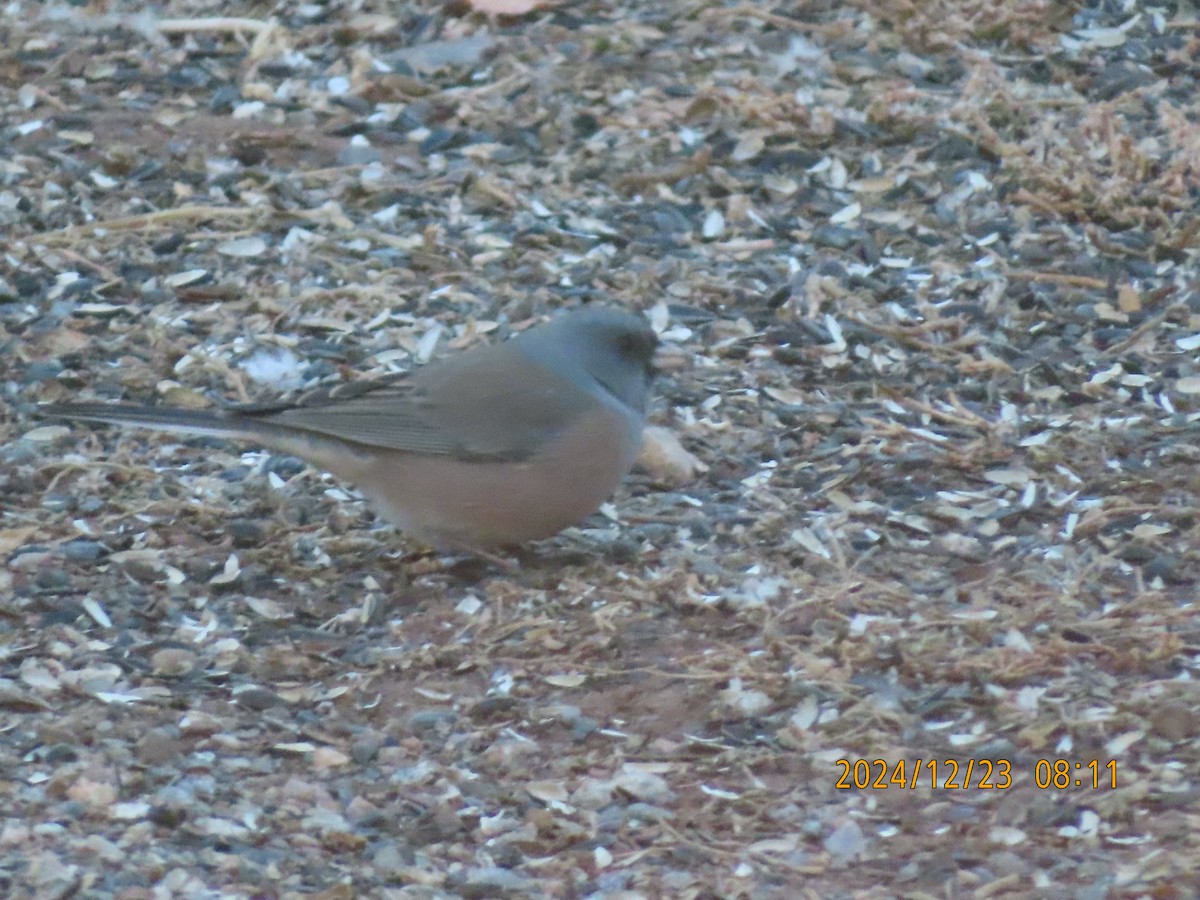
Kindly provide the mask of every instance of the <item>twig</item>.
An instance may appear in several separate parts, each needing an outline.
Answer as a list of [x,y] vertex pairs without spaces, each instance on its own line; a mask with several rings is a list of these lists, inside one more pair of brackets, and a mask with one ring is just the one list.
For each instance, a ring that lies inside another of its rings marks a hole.
[[905,396],[899,392],[890,389],[882,392],[886,393],[892,401],[917,413],[922,413],[928,415],[932,418],[945,423],[957,425],[967,429],[990,432],[993,426],[991,422],[965,409],[958,402],[956,397],[952,398],[958,414],[941,410],[927,403]]
[[278,27],[276,22],[239,17],[209,17],[207,18],[177,18],[160,20],[156,23],[157,31],[166,34],[173,34],[207,32],[231,32],[236,33],[249,32],[259,35]]
[[1148,320],[1139,326],[1124,339],[1104,350],[1101,356],[1110,358],[1121,354],[1139,343],[1145,335],[1159,326],[1165,319],[1167,313],[1162,313]]
[[101,288],[124,283],[124,279],[105,266],[92,260],[81,254],[68,248],[58,247],[53,251],[71,261],[92,269],[104,277],[106,282]]
[[261,207],[185,206],[154,212],[107,220],[102,220],[70,226],[42,236],[41,240],[54,242],[75,239],[83,235],[92,234],[98,231],[118,231],[139,229],[181,221],[226,218],[252,217],[271,214],[273,210]]
[[1088,276],[1049,272],[1042,272],[1031,270],[1017,269],[1008,271],[1006,275],[1011,279],[1016,280],[1031,281],[1069,286],[1106,290],[1109,286],[1109,280]]

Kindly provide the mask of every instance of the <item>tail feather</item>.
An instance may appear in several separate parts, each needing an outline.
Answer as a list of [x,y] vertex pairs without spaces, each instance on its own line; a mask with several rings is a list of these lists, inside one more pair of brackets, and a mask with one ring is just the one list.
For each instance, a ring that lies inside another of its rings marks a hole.
[[183,435],[205,435],[242,441],[275,451],[304,458],[318,466],[352,481],[356,479],[361,454],[353,450],[344,442],[291,425],[272,421],[269,414],[231,410],[194,410],[175,407],[132,404],[78,403],[41,405],[36,412],[44,418],[95,422],[152,429]]
[[219,410],[195,410],[173,407],[131,404],[79,403],[63,403],[39,406],[37,415],[46,418],[95,422],[126,426],[142,427],[180,434],[204,435],[235,438],[266,438],[278,428],[269,423],[242,416],[231,415]]

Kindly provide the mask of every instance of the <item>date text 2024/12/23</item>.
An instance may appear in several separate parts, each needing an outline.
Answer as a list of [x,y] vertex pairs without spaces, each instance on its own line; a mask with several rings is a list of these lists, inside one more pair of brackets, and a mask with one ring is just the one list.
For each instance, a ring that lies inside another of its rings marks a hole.
[[[1013,763],[1008,759],[918,760],[838,759],[835,764],[841,773],[835,784],[836,789],[904,789],[913,790],[922,784],[933,789],[952,790],[976,789],[983,790],[1004,790],[1013,786]],[[1039,789],[1093,788],[1117,788],[1116,761],[1052,759],[1038,759],[1033,766],[1033,782]]]

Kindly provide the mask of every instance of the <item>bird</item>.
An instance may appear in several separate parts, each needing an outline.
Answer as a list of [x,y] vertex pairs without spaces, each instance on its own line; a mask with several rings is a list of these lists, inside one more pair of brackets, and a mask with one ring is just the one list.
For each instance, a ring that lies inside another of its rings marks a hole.
[[277,402],[234,404],[209,410],[121,403],[67,402],[37,407],[42,417],[103,423],[233,439],[295,456],[356,486],[384,518],[408,534],[436,548],[481,552],[547,538],[593,514],[612,494],[638,456],[654,370],[657,335],[643,315],[612,306],[589,305],[564,311],[502,342],[476,346],[393,377],[346,383]]

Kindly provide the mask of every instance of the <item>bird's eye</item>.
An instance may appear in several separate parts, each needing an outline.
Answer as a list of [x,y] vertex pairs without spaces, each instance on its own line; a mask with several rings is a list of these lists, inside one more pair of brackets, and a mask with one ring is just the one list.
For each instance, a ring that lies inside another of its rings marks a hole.
[[617,342],[618,347],[623,355],[640,360],[649,359],[653,354],[658,342],[653,332],[645,331],[627,331],[620,335]]

